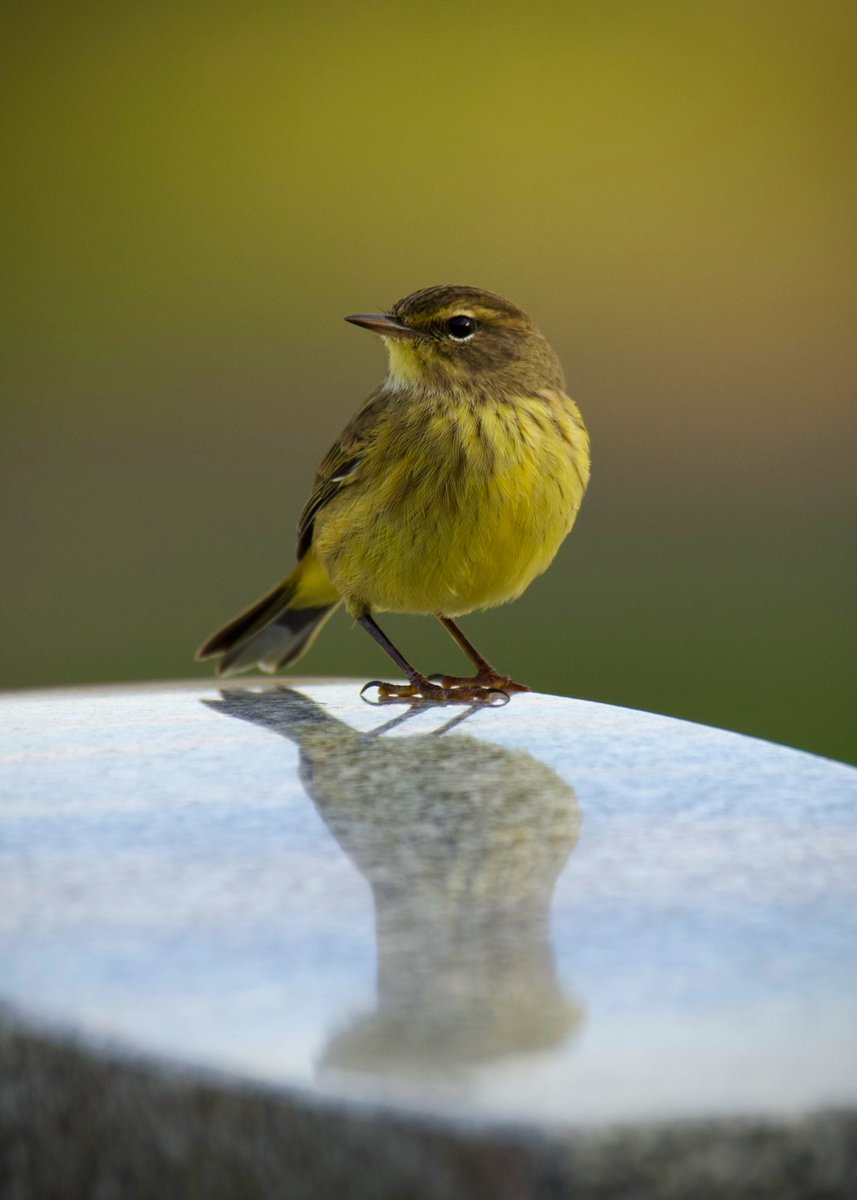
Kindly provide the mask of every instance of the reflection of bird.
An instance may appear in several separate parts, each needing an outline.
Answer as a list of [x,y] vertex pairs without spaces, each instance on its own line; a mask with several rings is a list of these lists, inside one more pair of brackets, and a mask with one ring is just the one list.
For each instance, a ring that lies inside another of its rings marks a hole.
[[329,830],[371,885],[375,904],[378,960],[378,1007],[331,1038],[323,1058],[325,1065],[353,1070],[447,1074],[466,1062],[489,1061],[506,1054],[548,1048],[560,1043],[582,1019],[582,1009],[564,995],[558,982],[550,940],[549,919],[554,884],[579,836],[580,810],[573,790],[554,771],[524,751],[506,749],[465,735],[444,733],[391,738],[359,733],[298,692],[280,689],[261,692],[230,690],[208,706],[229,715],[264,726],[293,740],[300,748],[302,782]]
[[[256,665],[271,672],[285,667],[301,656],[340,601],[408,677],[405,686],[376,682],[381,700],[490,701],[497,691],[528,690],[494,670],[465,637],[452,618],[514,600],[549,566],[577,516],[589,476],[589,441],[578,409],[564,392],[563,372],[554,352],[524,312],[500,297],[471,287],[443,286],[425,289],[398,302],[388,314],[356,315],[346,319],[381,334],[389,353],[389,375],[350,422],[323,462],[299,524],[298,566],[275,589],[212,636],[197,653],[200,659],[219,655],[218,673],[234,673]],[[435,684],[411,666],[375,623],[373,611],[435,614],[476,667],[472,680],[448,676]]]

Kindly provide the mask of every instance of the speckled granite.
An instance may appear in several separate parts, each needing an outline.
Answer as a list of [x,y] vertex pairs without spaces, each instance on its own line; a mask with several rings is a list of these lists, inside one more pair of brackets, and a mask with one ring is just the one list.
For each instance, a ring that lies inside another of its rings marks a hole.
[[64,1171],[63,1196],[246,1195],[416,1197],[667,1196],[853,1196],[857,1181],[857,771],[752,739],[641,713],[551,697],[519,696],[504,708],[476,711],[371,709],[351,684],[309,683],[297,690],[256,682],[13,694],[0,697],[0,999],[6,1020],[0,1050],[0,1173],[20,1200],[49,1194]]

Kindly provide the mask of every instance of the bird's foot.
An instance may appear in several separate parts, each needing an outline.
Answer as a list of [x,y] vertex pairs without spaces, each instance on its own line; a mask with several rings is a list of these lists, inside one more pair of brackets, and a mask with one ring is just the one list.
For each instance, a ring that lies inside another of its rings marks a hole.
[[476,687],[486,689],[500,691],[508,695],[521,692],[527,692],[531,690],[528,685],[517,683],[509,677],[501,675],[491,668],[487,671],[480,671],[475,677],[460,677],[438,674],[434,674],[428,677],[430,681],[437,682],[442,688],[459,689]]
[[[418,705],[478,704],[495,705],[508,703],[510,697],[508,691],[503,687],[473,679],[461,679],[450,682],[451,677],[441,677],[440,683],[419,675],[406,684],[394,684],[374,679],[363,686],[360,694],[368,703],[379,705],[403,702]],[[377,688],[377,699],[369,699],[366,694],[372,688]],[[529,690],[520,685],[513,685],[513,690]]]

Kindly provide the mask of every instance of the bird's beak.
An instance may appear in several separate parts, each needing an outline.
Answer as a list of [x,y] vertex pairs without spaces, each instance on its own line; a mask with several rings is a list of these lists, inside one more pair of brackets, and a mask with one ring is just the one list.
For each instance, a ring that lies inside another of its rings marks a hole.
[[351,323],[375,332],[384,337],[401,338],[416,336],[417,331],[387,314],[356,314],[345,317],[345,320]]

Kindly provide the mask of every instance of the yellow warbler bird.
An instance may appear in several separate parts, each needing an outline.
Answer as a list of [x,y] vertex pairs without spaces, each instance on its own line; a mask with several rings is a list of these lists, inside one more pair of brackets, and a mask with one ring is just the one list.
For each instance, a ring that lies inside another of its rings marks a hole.
[[[470,643],[452,619],[515,599],[548,567],[574,522],[589,478],[589,438],[576,404],[565,394],[563,372],[555,353],[524,311],[497,295],[469,286],[447,285],[423,289],[396,303],[388,313],[353,315],[345,320],[380,334],[390,357],[387,377],[353,418],[322,463],[299,523],[298,565],[278,586],[215,634],[198,650],[197,659],[219,656],[218,674],[231,674],[256,666],[273,673],[297,661],[341,602],[407,676],[406,685],[373,681],[380,701],[463,703],[496,700],[498,693],[529,690],[496,671]],[[385,611],[436,615],[477,669],[473,678],[425,676],[412,666],[381,631],[372,614]]]

